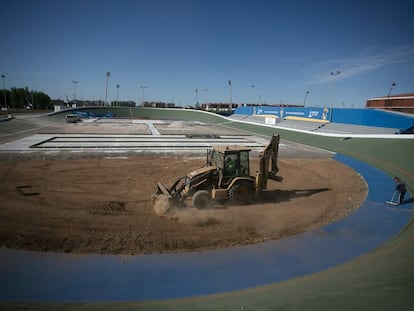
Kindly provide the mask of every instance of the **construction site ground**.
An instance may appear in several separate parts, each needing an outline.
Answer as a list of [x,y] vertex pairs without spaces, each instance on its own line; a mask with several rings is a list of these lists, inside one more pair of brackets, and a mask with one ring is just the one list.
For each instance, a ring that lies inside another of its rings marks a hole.
[[[267,190],[257,202],[244,206],[220,205],[204,210],[194,209],[189,200],[187,208],[175,208],[167,215],[160,217],[155,214],[151,202],[151,196],[156,189],[156,182],[161,181],[168,186],[176,178],[203,165],[205,159],[198,149],[190,152],[185,148],[173,151],[152,152],[148,149],[113,147],[100,149],[89,147],[35,148],[15,147],[39,134],[58,135],[78,134],[96,137],[100,135],[146,135],[158,138],[164,135],[185,135],[190,143],[193,136],[216,137],[219,141],[221,136],[244,136],[249,141],[259,141],[261,145],[267,138],[250,136],[243,132],[219,126],[211,126],[194,122],[164,121],[159,123],[142,120],[118,120],[75,123],[71,124],[42,117],[31,120],[19,119],[8,121],[8,130],[2,132],[0,150],[0,198],[2,207],[0,211],[0,243],[2,247],[52,252],[132,254],[168,253],[209,250],[263,242],[318,228],[344,217],[360,206],[367,194],[367,186],[357,172],[334,160],[328,152],[281,140],[279,166],[283,182],[269,181]],[[252,154],[252,173],[258,169],[257,152]],[[16,124],[16,130],[9,130]]]

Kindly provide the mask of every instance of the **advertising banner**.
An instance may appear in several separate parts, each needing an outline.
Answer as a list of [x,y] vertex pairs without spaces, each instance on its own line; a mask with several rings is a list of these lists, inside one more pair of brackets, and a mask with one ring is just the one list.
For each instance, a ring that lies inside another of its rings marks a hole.
[[285,107],[255,107],[254,114],[260,116],[273,116],[278,117],[282,119],[298,119],[306,121],[306,120],[313,121],[318,121],[320,120],[325,121],[329,120],[329,108],[315,108]]

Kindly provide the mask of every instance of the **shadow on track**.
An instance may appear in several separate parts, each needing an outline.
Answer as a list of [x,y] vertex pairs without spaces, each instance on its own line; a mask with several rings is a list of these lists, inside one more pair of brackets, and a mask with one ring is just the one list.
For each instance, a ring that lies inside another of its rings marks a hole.
[[263,191],[260,199],[258,200],[262,203],[277,203],[289,201],[296,198],[308,197],[319,193],[332,190],[328,188],[318,188],[316,189],[303,189],[283,190],[279,190]]

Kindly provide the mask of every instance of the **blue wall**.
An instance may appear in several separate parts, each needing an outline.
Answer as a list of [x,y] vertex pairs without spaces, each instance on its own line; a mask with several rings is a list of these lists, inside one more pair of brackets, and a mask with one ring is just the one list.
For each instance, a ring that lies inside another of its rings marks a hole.
[[[404,130],[414,125],[414,116],[395,113],[381,110],[369,109],[339,108],[334,108],[332,112],[332,122],[356,125],[361,125],[379,127],[394,128]],[[276,107],[258,106],[256,107],[240,107],[235,110],[235,114],[252,115],[273,115],[282,118],[289,116],[294,116],[315,119],[326,120],[330,120],[330,109],[324,108],[310,108],[306,107],[302,108],[292,107]]]
[[406,129],[414,125],[414,115],[412,116],[402,115],[397,113],[389,112],[383,110],[367,109],[358,109],[336,108],[333,110],[332,121],[337,123],[354,124],[370,126],[392,128],[402,129]]

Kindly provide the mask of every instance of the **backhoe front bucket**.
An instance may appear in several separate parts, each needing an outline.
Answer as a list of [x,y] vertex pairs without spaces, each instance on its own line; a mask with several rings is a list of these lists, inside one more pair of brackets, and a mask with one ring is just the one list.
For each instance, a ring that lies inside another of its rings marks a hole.
[[171,201],[172,197],[166,188],[161,182],[157,182],[157,190],[152,196],[152,202],[153,208],[155,212],[158,216],[163,216],[170,210],[171,206]]

